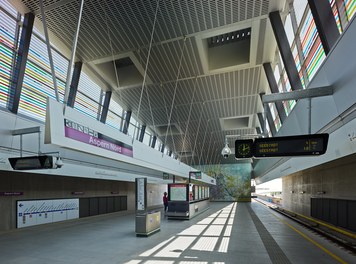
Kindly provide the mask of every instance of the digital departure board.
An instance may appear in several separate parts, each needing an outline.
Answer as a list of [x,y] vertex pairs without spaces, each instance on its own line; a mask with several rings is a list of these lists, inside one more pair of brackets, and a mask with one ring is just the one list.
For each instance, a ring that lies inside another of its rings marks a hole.
[[202,174],[201,171],[190,171],[189,173],[189,177],[192,178],[196,179],[200,179],[202,178]]
[[329,134],[314,134],[312,135],[286,136],[286,137],[263,138],[259,138],[255,139],[254,144],[253,157],[272,157],[293,156],[316,155],[321,155],[325,153],[327,148]]
[[45,155],[42,155],[38,156],[33,156],[23,157],[9,158],[10,165],[11,165],[14,170],[25,170],[44,169],[50,169],[54,168],[53,163],[54,163],[53,158],[52,156]]

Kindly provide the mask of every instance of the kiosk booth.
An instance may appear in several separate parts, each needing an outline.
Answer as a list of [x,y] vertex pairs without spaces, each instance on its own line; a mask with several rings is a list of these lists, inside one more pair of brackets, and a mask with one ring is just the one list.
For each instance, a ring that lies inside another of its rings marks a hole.
[[209,208],[209,187],[190,183],[189,184],[183,183],[173,183],[168,185],[168,211],[166,214],[168,218],[181,219],[189,219],[203,212]]

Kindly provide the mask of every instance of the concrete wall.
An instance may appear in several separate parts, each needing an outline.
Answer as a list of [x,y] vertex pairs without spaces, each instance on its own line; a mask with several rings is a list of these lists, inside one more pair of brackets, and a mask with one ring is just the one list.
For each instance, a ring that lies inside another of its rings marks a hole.
[[[23,192],[22,196],[0,196],[0,210],[1,214],[0,221],[0,231],[2,231],[16,228],[16,200],[23,200],[48,199],[71,198],[99,197],[108,196],[127,196],[128,206],[128,211],[135,211],[135,183],[131,182],[105,180],[49,175],[4,171],[0,171],[0,192]],[[148,184],[147,188],[148,206],[153,207],[162,206],[162,200],[163,192],[166,191],[166,185]],[[72,192],[85,192],[81,195],[72,195]],[[115,191],[115,194],[110,193]]]
[[[356,153],[321,165],[292,174],[282,178],[282,205],[285,209],[308,216],[310,216],[311,210],[311,197],[335,198],[340,199],[356,200]],[[325,194],[318,194],[318,192],[325,192]]]

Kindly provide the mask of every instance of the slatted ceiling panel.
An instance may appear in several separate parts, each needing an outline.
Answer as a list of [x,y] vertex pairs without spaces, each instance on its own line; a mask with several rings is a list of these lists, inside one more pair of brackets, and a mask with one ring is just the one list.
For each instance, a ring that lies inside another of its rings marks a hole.
[[[219,118],[244,115],[253,115],[260,106],[259,92],[261,88],[261,77],[262,67],[258,66],[253,68],[205,76],[193,34],[267,14],[270,1],[258,0],[224,0],[220,1],[190,0],[165,0],[160,2],[156,25],[147,73],[154,84],[147,84],[142,98],[139,119],[150,127],[156,124],[167,124],[172,103],[174,107],[172,114],[171,123],[177,123],[183,131],[188,127],[184,144],[184,148],[192,150],[195,142],[204,143],[205,149],[197,149],[203,160],[220,157],[220,149],[216,155],[209,143],[223,146],[225,134],[234,134],[255,133],[254,128],[235,131],[221,131]],[[85,0],[83,16],[78,43],[77,55],[85,62],[125,52],[132,51],[144,69],[145,67],[157,1],[138,0],[134,1],[126,0],[121,1],[113,0],[102,1],[96,0]],[[79,1],[74,0],[45,13],[49,27],[65,44],[71,47],[78,17]],[[138,104],[141,93],[141,85],[115,92],[121,99],[125,109],[129,109],[137,114]],[[184,135],[175,135],[167,138],[167,146],[172,149],[175,143],[177,150],[183,147]],[[173,97],[184,35],[188,35],[185,44],[182,63],[179,78],[187,79],[178,82],[174,103]],[[24,0],[23,2],[34,11],[39,9],[38,0]],[[45,6],[58,2],[54,0],[46,1]],[[255,57],[261,61],[262,53]],[[192,98],[193,102],[191,114],[189,115]],[[150,109],[150,104],[153,109],[153,121]]]
[[[197,97],[195,85],[195,79],[193,80],[189,80],[181,81],[177,83],[176,93],[176,97],[174,103],[174,105],[185,105],[186,108],[187,106],[189,111],[189,105],[193,102],[200,101],[201,100]],[[166,96],[174,97],[173,96],[173,94],[175,89],[174,88],[171,90],[165,90]]]
[[[152,47],[149,61],[149,65],[147,73],[153,81],[158,83],[172,80],[176,80],[178,71],[179,62],[183,40],[167,43],[157,46]],[[147,62],[148,48],[141,51],[141,55],[144,62]]]
[[[79,4],[75,1],[74,1],[64,5],[57,9],[53,9],[45,13],[46,15],[46,20],[48,28],[61,39],[66,40],[65,43],[72,43],[74,34],[76,29],[76,21],[72,19],[77,18],[79,11]],[[38,15],[38,18],[41,19],[41,15]]]
[[121,14],[125,17],[130,18],[127,20],[125,20],[126,24],[126,27],[131,29],[136,36],[138,36],[134,39],[137,40],[136,46],[141,46],[142,43],[149,43],[150,41],[150,33],[152,30],[152,26],[148,27],[146,23],[151,21],[149,20],[143,20],[137,16],[139,11],[135,5],[131,3],[123,1],[116,1],[117,4]]
[[182,66],[182,72],[181,77],[184,78],[195,76],[203,74],[203,72],[202,67],[199,67],[198,61],[200,61],[198,53],[196,47],[196,43],[194,39],[192,38],[187,38],[185,42],[185,47],[183,55]]
[[[22,2],[32,11],[40,10],[39,9],[39,1],[37,0],[36,1],[30,0],[23,0]],[[47,1],[43,1],[43,5],[46,9],[46,7],[61,1],[63,0],[45,0]]]
[[[259,98],[257,94],[256,96],[252,96],[241,98],[233,99],[229,99],[223,100],[206,102],[205,105],[206,112],[205,116],[207,117],[219,119],[220,118],[228,117],[243,116],[250,115],[255,113],[254,106],[255,108],[256,101]],[[234,104],[237,107],[234,109],[232,109]]]
[[167,124],[167,116],[166,112],[160,109],[152,109],[152,113],[154,120],[152,120],[151,114],[151,110],[147,110],[140,112],[140,118],[145,118],[146,124],[150,126],[157,125]]
[[185,16],[189,14],[189,12],[182,12],[182,3],[184,6],[185,1],[174,1],[176,2],[172,2],[174,11],[176,11],[176,16],[182,32],[183,32],[183,35],[187,35],[189,31],[190,32],[193,32],[192,26],[190,21],[189,21],[187,16]]
[[[201,107],[199,105],[195,104],[196,105],[185,105],[177,106],[175,109],[175,113],[180,120],[180,123],[184,122],[184,123],[188,121],[189,119],[189,123],[195,120],[199,120],[200,116],[200,111]],[[189,111],[190,107],[192,110],[189,118]],[[177,119],[176,121],[178,121]]]
[[[197,93],[199,97],[203,101],[207,101],[233,97],[233,98],[241,96],[250,95],[258,93],[259,85],[260,72],[261,70],[259,66],[255,68],[238,71],[207,76],[198,78],[197,89]],[[248,80],[251,76],[256,77],[250,83]]]
[[[96,42],[96,50],[91,49],[92,51],[104,56],[111,53],[110,44],[111,33],[109,37],[108,26],[106,22],[108,18],[104,15],[100,17],[97,14],[96,10],[93,9],[93,6],[91,6],[91,2],[87,2],[89,3],[84,4],[83,11],[83,15],[82,22],[83,28],[88,29],[90,28],[90,33],[86,31],[81,32],[87,34],[80,34],[80,38],[84,38],[80,41],[78,41],[78,48],[80,44],[83,50],[86,48],[92,48],[87,44],[91,43]],[[100,5],[96,5],[95,8],[100,9]]]
[[108,25],[112,32],[113,33],[109,35],[112,37],[113,41],[112,43],[114,48],[114,52],[118,52],[121,50],[125,50],[129,49],[134,46],[134,39],[130,37],[129,31],[125,29],[125,20],[121,17],[121,13],[119,12],[117,7],[115,3],[111,1],[104,1],[101,6],[103,10],[104,14],[102,15],[106,15],[105,20],[108,16]]
[[[187,22],[187,26],[192,28],[188,31],[195,32],[200,31],[200,28],[198,23],[195,22],[198,22],[194,19],[193,14],[196,12],[183,12],[185,22],[186,20]],[[195,5],[194,1],[183,1],[185,2],[181,2],[181,7],[185,10],[190,10],[195,11]]]
[[[177,105],[176,100],[173,104],[173,99],[175,87],[175,83],[166,83],[168,84],[158,85],[154,86],[154,87],[150,92],[150,100],[153,95],[153,99],[157,102],[154,107],[167,107],[170,109],[172,105],[176,106]],[[178,89],[179,88],[175,89],[178,90]]]
[[[117,1],[115,4],[111,1],[105,1],[99,6],[97,1],[89,1],[89,5],[92,5],[92,9],[96,11],[97,15],[102,18],[103,24],[107,27],[106,22],[105,24],[106,17],[110,17],[107,21],[113,22],[108,24],[109,28],[113,28],[115,33],[114,35],[119,35],[121,38],[121,43],[123,44],[122,48],[128,48],[132,47],[137,46],[140,36],[136,36],[136,38],[131,38],[131,34],[134,34],[135,28],[132,28],[132,33],[127,30],[128,28],[133,27],[131,17],[126,14],[126,9],[122,7],[122,1]],[[142,33],[144,36],[145,34],[143,31]],[[104,31],[107,32],[107,29]],[[87,34],[88,32],[84,32]]]
[[[89,35],[98,36],[107,34],[106,16],[108,17],[109,27],[112,32],[111,37],[116,40],[113,43],[115,54],[127,50],[134,50],[143,46],[148,45],[150,38],[156,6],[156,1],[120,1],[110,0],[106,1],[88,0],[84,3],[83,24],[87,23],[87,25],[82,27],[80,34],[83,41],[89,40],[85,46],[80,46],[80,40],[78,46],[78,55],[88,60],[92,60],[101,56],[107,56],[111,54],[110,49],[104,49],[95,41]],[[236,1],[232,0],[220,1],[196,1],[187,0],[183,1],[159,1],[160,6],[157,19],[156,30],[154,37],[155,42],[171,39],[225,25],[267,14],[268,10],[269,1],[256,0],[254,1]],[[71,44],[77,20],[79,5],[79,1],[72,1],[46,12],[49,27],[59,38],[63,39],[65,43]],[[23,3],[33,11],[39,11],[39,6],[38,1],[23,0]],[[51,5],[59,1],[45,1],[45,6]],[[103,38],[103,42],[108,42],[108,36]],[[120,35],[120,39],[116,38]]]
[[159,8],[158,13],[157,22],[159,30],[160,35],[160,37],[161,35],[163,40],[166,36],[167,39],[171,39],[178,35],[173,25],[172,19],[167,10],[166,3],[168,1],[162,1]]

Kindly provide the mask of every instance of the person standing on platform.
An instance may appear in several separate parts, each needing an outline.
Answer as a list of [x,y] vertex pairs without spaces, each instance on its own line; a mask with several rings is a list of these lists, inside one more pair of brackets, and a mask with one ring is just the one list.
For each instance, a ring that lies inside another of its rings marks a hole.
[[163,200],[164,208],[164,212],[167,212],[168,208],[168,201],[167,192],[164,192]]

